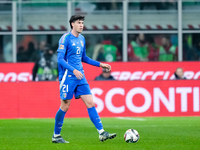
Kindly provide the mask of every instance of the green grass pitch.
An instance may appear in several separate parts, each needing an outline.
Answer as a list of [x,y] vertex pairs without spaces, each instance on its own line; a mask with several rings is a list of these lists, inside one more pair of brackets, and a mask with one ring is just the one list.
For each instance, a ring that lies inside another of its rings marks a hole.
[[[66,149],[73,150],[128,150],[132,149],[139,150],[200,150],[200,117],[147,117],[139,118],[102,118],[104,129],[110,132],[116,132],[118,136],[114,139],[103,142],[99,141],[97,132],[95,128],[88,118],[65,118],[64,124],[62,130],[62,135],[65,139],[71,142],[68,144],[55,144],[51,143],[54,125],[54,119],[0,119],[0,150],[68,150]],[[130,128],[136,129],[139,132],[140,138],[137,143],[126,143],[123,138],[125,131]]]

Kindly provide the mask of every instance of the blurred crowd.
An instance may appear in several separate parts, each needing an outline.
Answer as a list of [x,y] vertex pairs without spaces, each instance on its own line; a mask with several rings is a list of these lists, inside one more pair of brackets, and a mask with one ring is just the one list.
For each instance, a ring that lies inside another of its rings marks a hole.
[[[141,33],[141,34],[136,35],[131,35],[128,47],[128,60],[131,61],[176,61],[178,57],[178,50],[177,43],[172,43],[170,37],[166,36],[163,36],[156,39],[154,39],[154,37],[150,36],[149,37],[145,37],[145,35]],[[155,41],[156,40],[156,43]]]
[[51,46],[51,45],[46,43],[46,41],[40,41],[38,45],[36,44],[32,41],[31,41],[27,43],[29,44],[28,45],[26,50],[22,45],[18,47],[17,58],[17,62],[34,62],[34,66],[32,72],[32,80],[35,81],[53,81],[57,80],[58,75],[57,58],[56,52],[56,48]]
[[[130,34],[128,38],[128,47],[127,51],[128,55],[128,61],[177,61],[178,59],[178,40],[177,35],[152,35],[140,33],[141,34]],[[92,58],[99,61],[105,61],[109,62],[122,61],[122,42],[118,42],[122,39],[115,40],[115,38],[112,38],[108,36],[105,36],[104,40],[100,43],[96,44],[91,52],[92,54]],[[183,45],[183,60],[193,61],[196,60],[200,60],[200,38],[197,34],[197,36],[187,35],[188,36],[184,36]],[[196,38],[192,40],[192,37]]]
[[[177,35],[154,35],[139,33],[141,34],[129,34],[128,41],[127,49],[128,61],[178,61],[178,40]],[[88,36],[87,34],[86,39],[86,52],[89,57],[95,60],[109,62],[123,61],[122,60],[123,55],[122,50],[122,37],[113,35],[102,35],[100,39],[97,35],[94,42],[93,36]],[[17,55],[17,62],[35,62],[44,52],[45,48],[48,44],[43,40],[38,43],[31,41],[27,42],[27,46],[21,45],[18,46]],[[183,37],[183,60],[191,61],[200,60],[200,35],[193,35],[188,34]],[[55,46],[50,46],[54,55],[56,55],[57,45],[53,45]],[[12,50],[10,55],[9,53],[5,53],[5,58],[12,59],[11,54],[12,56]],[[12,44],[8,43],[5,47],[5,49],[12,49]],[[8,52],[10,51],[6,50]]]
[[18,47],[17,58],[17,62],[33,62],[39,58],[44,52],[44,50],[47,44],[46,41],[41,41],[37,46],[37,42],[36,44],[32,41],[31,40],[28,44],[27,49],[25,49],[25,47],[21,45],[21,46]]
[[[142,33],[138,34],[129,34],[128,37],[127,49],[128,61],[178,61],[178,39],[176,34],[173,35],[167,34],[166,35],[160,34],[155,35],[151,34],[145,34]],[[103,34],[101,35],[85,35],[86,41],[86,49],[87,56],[95,60],[101,61],[110,62],[122,61],[123,56],[123,52],[122,35],[118,34],[117,35],[113,34]],[[52,50],[53,54],[56,55],[57,45],[58,38],[54,36],[49,37],[43,36],[45,40],[41,40],[41,36],[30,36],[35,38],[30,38],[26,36],[22,36],[21,40],[18,41],[17,54],[17,62],[35,62],[44,52],[45,47],[48,45]],[[182,54],[183,61],[200,61],[200,34],[185,34],[183,37],[183,56]],[[13,57],[11,37],[7,36],[2,36],[5,37],[1,40],[2,35],[0,38],[0,46],[0,50],[2,54],[0,54],[0,62],[13,62]],[[47,39],[51,39],[48,43],[52,44],[47,44]],[[39,40],[41,42],[35,42]]]

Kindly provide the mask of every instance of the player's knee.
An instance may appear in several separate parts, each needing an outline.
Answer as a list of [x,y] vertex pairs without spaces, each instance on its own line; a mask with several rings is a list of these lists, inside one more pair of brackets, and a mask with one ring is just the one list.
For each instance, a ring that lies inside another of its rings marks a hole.
[[95,103],[93,101],[86,104],[87,109],[88,108],[90,108],[95,107]]
[[69,107],[70,106],[65,105],[61,105],[60,109],[61,107],[61,111],[62,110],[66,112],[68,111]]
[[60,106],[62,110],[66,112],[69,108],[70,106],[70,101],[66,100],[61,102],[61,106]]

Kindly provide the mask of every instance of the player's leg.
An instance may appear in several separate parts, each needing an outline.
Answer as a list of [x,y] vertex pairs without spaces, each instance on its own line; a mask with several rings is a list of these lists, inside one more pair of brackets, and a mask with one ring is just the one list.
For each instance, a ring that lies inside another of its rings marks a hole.
[[91,120],[95,126],[99,133],[103,132],[103,127],[99,116],[97,112],[95,106],[95,102],[94,104],[93,100],[89,86],[86,82],[85,84],[78,85],[75,90],[75,98],[81,98],[85,104],[87,108],[89,116]]
[[106,131],[104,131],[102,123],[100,118],[96,110],[92,95],[81,95],[81,98],[85,104],[87,108],[90,119],[93,123],[98,131],[99,135],[99,140],[103,142],[104,141],[108,139],[111,139],[116,137],[116,133],[109,133]]
[[105,130],[103,130],[103,126],[100,118],[97,112],[95,106],[95,102],[94,104],[92,95],[82,95],[80,96],[82,100],[85,104],[87,108],[88,113],[91,121],[92,121],[99,133],[101,133]]
[[57,113],[56,114],[55,119],[54,134],[52,140],[53,143],[70,143],[66,141],[60,136],[60,135],[64,120],[65,115],[67,111],[69,108],[71,100],[73,96],[74,90],[76,85],[73,80],[69,80],[67,78],[64,83],[61,83],[60,88],[60,92],[61,104],[59,109]]
[[56,114],[55,119],[54,134],[52,138],[52,142],[55,143],[69,143],[69,142],[64,140],[61,136],[62,135],[60,135],[64,120],[65,115],[69,108],[71,100],[61,100],[61,104],[59,109]]
[[94,100],[93,102],[93,98],[91,94],[90,89],[88,84],[85,84],[77,86],[76,90],[75,91],[75,96],[76,98],[80,97],[85,104],[87,108],[87,109],[90,119],[95,126],[99,134],[99,137],[100,141],[103,141],[109,138],[110,139],[114,138],[115,136],[116,138],[116,134],[115,133],[111,134],[107,133],[109,132],[104,131],[102,123],[100,118],[96,110]]
[[54,136],[59,136],[63,125],[64,119],[66,113],[69,108],[71,100],[61,100],[61,104],[59,109],[56,114],[55,119],[54,134]]

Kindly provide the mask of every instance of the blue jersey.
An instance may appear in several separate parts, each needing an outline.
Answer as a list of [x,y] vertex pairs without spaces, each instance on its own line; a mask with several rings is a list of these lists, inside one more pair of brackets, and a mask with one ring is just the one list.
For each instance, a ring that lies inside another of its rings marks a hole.
[[59,46],[57,51],[58,55],[57,56],[58,62],[59,80],[60,82],[63,78],[63,76],[67,76],[72,78],[72,79],[76,78],[74,74],[73,75],[73,70],[76,69],[82,73],[84,76],[84,72],[83,68],[82,63],[83,62],[96,66],[100,67],[100,62],[93,60],[86,56],[86,48],[85,39],[80,33],[78,37],[76,37],[70,32],[63,35],[62,36],[59,41]]

